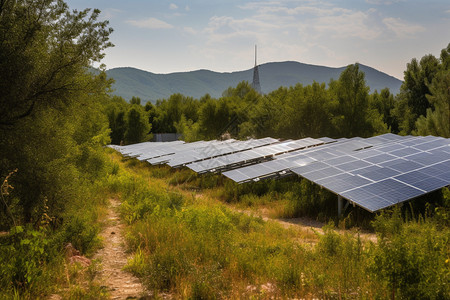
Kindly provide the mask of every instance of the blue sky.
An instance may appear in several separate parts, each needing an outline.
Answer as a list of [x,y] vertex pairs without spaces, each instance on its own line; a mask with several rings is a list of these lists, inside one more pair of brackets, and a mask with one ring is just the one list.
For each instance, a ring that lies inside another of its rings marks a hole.
[[450,0],[415,1],[405,0],[357,0],[343,1],[310,0],[226,1],[204,0],[185,1],[171,0],[66,0],[70,7],[75,9],[98,8],[102,11],[101,18],[109,20],[114,31],[110,39],[116,46],[108,50],[104,62],[108,68],[131,66],[155,73],[167,73],[207,69],[219,72],[229,72],[248,69],[254,65],[254,45],[258,44],[258,63],[292,60],[310,64],[339,67],[358,62],[375,68],[401,79],[407,63],[414,57],[420,58],[426,54],[438,55],[450,42]]

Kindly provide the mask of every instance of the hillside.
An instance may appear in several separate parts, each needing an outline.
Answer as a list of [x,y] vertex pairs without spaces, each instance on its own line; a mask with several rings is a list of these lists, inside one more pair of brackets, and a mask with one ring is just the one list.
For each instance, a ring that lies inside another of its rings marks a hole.
[[[138,96],[144,101],[150,101],[154,102],[159,99],[164,99],[175,93],[180,93],[184,95],[199,98],[208,93],[213,97],[219,98],[229,86],[233,87],[243,80],[252,82],[253,69],[228,73],[222,73],[205,70],[164,74],[157,74],[133,68],[115,68],[107,71],[108,76],[115,79],[114,94],[121,96],[127,100],[134,96]],[[334,68],[322,66],[310,65],[292,61],[261,64],[259,68],[259,73],[262,92],[268,93],[282,86],[288,87],[300,83],[307,86],[314,81],[327,83],[332,79],[338,79],[339,75],[347,67]],[[399,91],[402,81],[370,67],[360,64],[360,69],[365,72],[367,84],[371,87],[371,92],[388,87],[394,95]]]

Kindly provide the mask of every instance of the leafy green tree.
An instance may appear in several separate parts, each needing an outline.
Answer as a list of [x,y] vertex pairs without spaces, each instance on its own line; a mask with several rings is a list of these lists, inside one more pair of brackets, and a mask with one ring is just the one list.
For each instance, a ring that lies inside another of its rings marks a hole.
[[297,114],[299,118],[296,128],[299,128],[298,137],[323,137],[332,134],[331,111],[331,99],[324,83],[320,84],[315,81],[312,85],[306,86],[303,90],[304,96],[304,100]]
[[382,116],[382,120],[393,133],[398,133],[398,122],[396,118],[393,114],[393,112],[395,105],[394,95],[389,92],[391,91],[387,88],[380,90],[380,94],[377,90],[371,95],[370,102],[370,106],[375,109],[376,109],[378,113]]
[[430,93],[426,95],[431,107],[427,108],[426,116],[420,116],[416,123],[417,130],[416,133],[423,135],[428,135],[428,134],[446,137],[450,137],[450,43],[446,48],[441,51],[440,60],[440,69],[434,77],[431,83],[427,85],[429,89]]
[[110,136],[111,138],[111,143],[118,145],[124,142],[126,129],[126,119],[125,121],[126,114],[129,104],[122,98],[117,96],[113,96],[108,102],[106,106],[106,114],[108,118],[109,126],[111,132]]
[[440,72],[434,79],[430,87],[430,93],[427,97],[434,108],[428,108],[425,116],[420,116],[416,123],[417,132],[416,133],[420,135],[429,135],[440,136],[450,138],[450,69]]
[[102,60],[104,49],[110,46],[109,39],[110,29],[107,21],[97,21],[100,12],[96,10],[71,11],[63,0],[17,0],[15,1],[0,1],[0,102],[0,174],[2,178],[12,170],[19,169],[10,183],[15,187],[12,197],[17,200],[14,212],[16,218],[22,222],[37,222],[46,204],[49,208],[48,214],[55,216],[61,216],[67,204],[80,196],[83,183],[80,174],[88,171],[98,175],[104,170],[104,165],[99,153],[101,146],[109,142],[107,120],[102,112],[102,108],[110,82],[103,71],[96,76],[88,71],[92,62]]
[[438,59],[430,54],[421,58],[419,62],[415,57],[407,64],[407,68],[404,73],[404,81],[397,99],[397,106],[394,113],[399,122],[399,129],[401,134],[411,134],[416,128],[415,123],[418,118],[425,115],[428,108],[433,108],[427,97],[430,93],[429,84],[431,84],[433,79],[442,67]]
[[198,122],[194,123],[191,119],[186,119],[184,113],[181,117],[180,121],[175,124],[176,129],[178,134],[179,132],[182,136],[182,140],[186,141],[187,142],[192,142],[196,141],[201,140],[200,132],[199,128],[200,124]]
[[131,100],[130,99],[130,104],[142,105],[141,104],[141,99],[138,97],[133,96]]
[[148,117],[146,113],[141,106],[132,105],[130,109],[128,110],[126,118],[127,128],[125,134],[125,140],[127,144],[132,144],[146,141],[150,140],[151,136],[149,135],[151,126],[148,121]]
[[21,119],[26,118],[38,107],[53,107],[70,103],[70,93],[87,87],[81,76],[92,61],[100,61],[104,55],[103,50],[111,45],[109,41],[109,35],[112,31],[108,26],[108,21],[97,21],[100,11],[96,10],[70,11],[66,3],[61,0],[18,0],[16,1],[0,1],[0,68],[0,126],[13,126]]
[[352,137],[357,136],[365,137],[373,134],[373,128],[369,116],[369,88],[366,84],[365,79],[365,74],[359,70],[358,64],[350,65],[342,72],[338,81],[330,83],[332,91],[334,94],[337,100],[335,104],[335,112],[336,114],[333,120],[340,136]]

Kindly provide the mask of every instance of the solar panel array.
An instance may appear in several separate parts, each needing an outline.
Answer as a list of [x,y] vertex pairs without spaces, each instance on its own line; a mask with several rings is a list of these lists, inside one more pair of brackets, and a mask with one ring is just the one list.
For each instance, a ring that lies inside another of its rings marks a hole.
[[271,145],[256,148],[231,154],[208,159],[187,165],[189,168],[198,173],[203,173],[209,171],[216,172],[225,169],[236,167],[240,167],[246,164],[251,164],[263,160],[270,159],[274,156],[283,153],[291,152],[292,151],[322,144],[324,144],[324,141],[310,138],[306,138],[293,141],[288,141]]
[[253,139],[245,141],[237,141],[230,143],[220,144],[222,145],[212,144],[199,150],[189,153],[190,154],[184,153],[178,155],[166,163],[172,167],[178,167],[188,165],[200,161],[212,158],[223,156],[229,154],[236,153],[250,149],[258,149],[263,148],[263,146],[274,144],[279,142],[278,139],[269,138],[257,139]]
[[167,164],[173,167],[187,166],[198,173],[213,172],[221,172],[225,176],[236,182],[241,183],[273,177],[280,177],[292,174],[297,174],[315,183],[372,212],[391,206],[450,185],[450,139],[430,136],[423,137],[403,136],[386,134],[365,139],[357,137],[349,139],[343,138],[336,140],[330,138],[290,140],[282,142],[272,138],[256,139],[245,141],[228,140],[224,141],[201,141],[193,143],[185,143],[181,141],[153,143],[143,143],[126,146],[111,146],[126,156],[135,157],[153,164]]
[[427,136],[429,137],[401,137],[375,145],[367,149],[353,150],[341,155],[315,161],[303,166],[295,167],[290,170],[295,173],[314,182],[335,193],[372,212],[388,207],[439,189],[450,184],[450,143],[449,139]]

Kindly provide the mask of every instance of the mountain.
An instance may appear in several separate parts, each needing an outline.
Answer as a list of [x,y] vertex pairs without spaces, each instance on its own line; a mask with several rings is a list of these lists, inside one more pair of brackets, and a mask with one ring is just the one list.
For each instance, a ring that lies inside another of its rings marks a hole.
[[[127,100],[135,96],[139,97],[144,101],[154,102],[159,99],[166,99],[176,92],[184,95],[199,98],[208,93],[215,98],[219,98],[228,87],[234,87],[240,82],[245,80],[252,83],[253,69],[228,73],[222,73],[205,70],[164,74],[157,74],[129,67],[123,68],[114,68],[107,71],[107,75],[115,80],[113,94],[120,96]],[[281,86],[289,87],[297,84],[310,85],[313,81],[327,83],[332,79],[338,79],[340,74],[346,67],[334,68],[307,64],[291,61],[285,62],[275,62],[259,65],[259,75],[262,92],[267,93],[277,89]],[[397,94],[403,81],[367,66],[359,64],[360,70],[365,72],[366,84],[371,88],[371,92],[388,87],[393,94]]]

